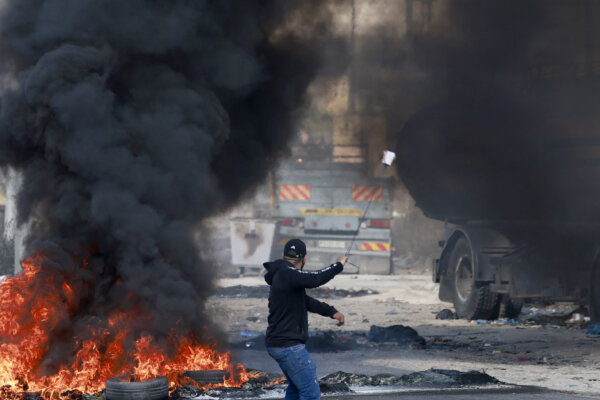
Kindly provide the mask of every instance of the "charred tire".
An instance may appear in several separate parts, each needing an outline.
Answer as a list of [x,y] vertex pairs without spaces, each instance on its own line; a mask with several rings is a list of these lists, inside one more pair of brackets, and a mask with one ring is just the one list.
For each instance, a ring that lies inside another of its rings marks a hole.
[[476,260],[474,259],[471,247],[466,238],[461,237],[455,243],[449,258],[449,266],[451,269],[451,283],[453,287],[453,301],[457,316],[469,320],[478,319],[488,319],[492,317],[498,306],[499,295],[490,291],[488,285],[479,285],[475,282]]
[[127,377],[122,376],[109,379],[106,384],[106,391],[105,395],[107,400],[160,400],[167,399],[169,394],[169,384],[166,377],[158,377],[152,380],[139,382],[130,382],[125,380]]
[[184,375],[192,379],[199,384],[203,386],[210,384],[223,384],[224,380],[229,379],[230,374],[226,371],[220,370],[203,370],[201,371],[186,371]]

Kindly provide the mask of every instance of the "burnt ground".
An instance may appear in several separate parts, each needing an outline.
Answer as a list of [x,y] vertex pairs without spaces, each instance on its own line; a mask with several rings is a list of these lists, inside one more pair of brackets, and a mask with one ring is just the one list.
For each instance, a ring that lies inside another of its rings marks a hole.
[[[317,365],[319,375],[324,376],[339,371],[369,375],[387,373],[398,375],[435,368],[464,371],[482,371],[503,382],[520,385],[531,385],[556,390],[600,395],[600,337],[586,334],[583,318],[571,312],[575,309],[568,305],[559,305],[540,310],[532,309],[518,321],[485,321],[439,320],[434,318],[439,311],[452,306],[437,299],[437,285],[431,283],[429,275],[357,276],[341,275],[330,282],[326,287],[351,291],[370,290],[374,293],[362,296],[333,298],[326,301],[345,314],[347,323],[339,329],[331,319],[313,315],[309,317],[311,336],[307,345]],[[228,332],[234,354],[244,365],[273,373],[279,373],[278,367],[265,353],[262,335],[266,328],[267,307],[266,298],[242,298],[214,296],[209,300],[209,307],[219,322]],[[411,327],[425,340],[423,345],[413,346],[392,342],[374,342],[369,340],[369,331],[373,325],[385,327],[400,325]],[[222,279],[219,286],[264,286],[262,278]]]

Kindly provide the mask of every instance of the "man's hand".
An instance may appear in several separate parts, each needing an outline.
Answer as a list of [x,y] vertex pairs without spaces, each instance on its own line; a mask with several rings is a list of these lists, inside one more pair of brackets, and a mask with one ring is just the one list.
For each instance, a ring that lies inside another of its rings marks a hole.
[[348,256],[341,256],[337,258],[337,261],[341,263],[342,265],[346,265],[344,264],[347,263],[348,259]]
[[339,312],[337,312],[331,317],[337,320],[337,326],[342,326],[344,323],[345,319],[343,314]]

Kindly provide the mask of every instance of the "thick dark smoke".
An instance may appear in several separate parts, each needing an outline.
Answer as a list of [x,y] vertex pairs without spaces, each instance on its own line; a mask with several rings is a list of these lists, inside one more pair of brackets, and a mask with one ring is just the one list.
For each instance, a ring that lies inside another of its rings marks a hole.
[[[429,215],[439,219],[462,220],[466,219],[554,221],[600,221],[597,151],[593,150],[600,142],[600,68],[600,8],[594,0],[562,1],[547,0],[501,1],[453,0],[446,1],[406,0],[392,9],[406,29],[385,25],[363,43],[363,69],[355,80],[357,86],[375,87],[390,128],[398,143],[398,164],[400,176],[421,208]],[[386,71],[379,80],[373,80],[373,69]]]
[[8,0],[0,20],[0,50],[3,75],[16,78],[18,88],[4,92],[0,107],[0,165],[17,167],[23,173],[23,187],[17,199],[20,223],[30,222],[26,253],[43,256],[42,273],[57,287],[67,280],[74,290],[78,306],[64,323],[54,328],[45,372],[70,355],[70,339],[95,317],[101,318],[116,310],[135,311],[141,314],[134,335],[147,331],[160,340],[176,325],[181,333],[200,336],[209,322],[204,311],[204,301],[210,293],[214,271],[199,259],[192,233],[200,220],[211,213],[224,210],[266,175],[269,160],[284,153],[307,86],[317,72],[319,41],[324,39],[328,14],[320,2],[293,1],[109,0]]

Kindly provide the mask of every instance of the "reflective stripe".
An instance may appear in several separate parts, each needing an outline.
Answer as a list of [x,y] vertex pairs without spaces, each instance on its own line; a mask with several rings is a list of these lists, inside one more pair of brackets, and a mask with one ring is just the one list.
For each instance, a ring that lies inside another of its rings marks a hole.
[[378,242],[362,242],[361,249],[361,250],[374,251],[390,251],[391,248],[390,243]]
[[381,186],[372,186],[358,185],[354,185],[352,191],[352,200],[357,201],[367,201],[372,200],[377,202],[382,200],[382,195],[383,191]]
[[279,186],[279,200],[292,200],[307,201],[311,199],[311,186],[309,185],[283,184]]
[[314,215],[337,216],[355,216],[359,217],[363,215],[363,211],[358,209],[350,209],[328,208],[303,208],[300,210],[302,215]]

